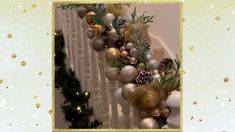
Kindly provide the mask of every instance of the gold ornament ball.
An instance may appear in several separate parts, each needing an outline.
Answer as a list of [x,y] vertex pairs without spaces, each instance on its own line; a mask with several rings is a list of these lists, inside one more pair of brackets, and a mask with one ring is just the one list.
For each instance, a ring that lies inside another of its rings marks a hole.
[[105,75],[108,80],[113,81],[117,80],[119,76],[120,70],[120,69],[116,67],[111,67],[111,66],[107,68],[105,72]]
[[121,57],[126,58],[128,56],[128,52],[126,51],[122,51],[121,53]]
[[120,53],[119,49],[115,48],[110,48],[106,50],[105,54],[105,58],[106,60],[110,60],[115,58],[119,58],[120,57]]
[[164,108],[166,109],[163,109],[161,113],[164,118],[168,118],[171,114],[171,112],[168,108]]
[[126,66],[124,66],[121,70],[120,74],[122,82],[125,83],[130,83],[134,81],[134,80],[138,75],[138,71],[134,66],[128,65]]
[[96,13],[92,11],[90,13],[89,11],[86,15],[86,20],[88,24],[93,25],[94,24],[93,17],[94,15],[95,17]]
[[100,36],[101,34],[104,30],[103,26],[98,24],[96,24],[92,26],[92,31],[95,36]]
[[140,107],[146,110],[150,110],[152,109],[159,104],[160,100],[159,98],[159,94],[153,90],[148,90],[142,97],[140,100],[139,105]]
[[133,83],[129,83],[125,85],[124,86],[122,89],[122,93],[123,97],[127,99],[129,96],[130,95],[135,91],[136,86],[137,85]]

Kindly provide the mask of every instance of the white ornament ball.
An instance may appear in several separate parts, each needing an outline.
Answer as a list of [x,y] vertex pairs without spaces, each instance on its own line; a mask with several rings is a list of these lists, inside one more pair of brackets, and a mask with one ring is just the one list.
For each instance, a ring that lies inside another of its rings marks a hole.
[[136,84],[132,83],[129,83],[125,85],[124,86],[122,89],[122,91],[123,97],[127,99],[129,96],[130,95],[135,91]]
[[108,24],[112,23],[115,18],[113,14],[112,13],[108,13],[102,17],[102,19],[105,24],[106,25],[110,25]]
[[136,77],[138,76],[138,72],[136,68],[134,66],[128,65],[126,66],[121,69],[120,76],[123,83],[129,83],[133,82]]
[[113,81],[117,80],[120,72],[120,69],[116,67],[109,67],[107,68],[106,68],[105,72],[105,76],[106,76],[108,80]]
[[159,128],[159,125],[155,119],[150,117],[149,117],[142,119],[140,122],[140,128],[147,129],[154,129]]
[[148,61],[147,66],[149,70],[156,70],[158,68],[159,64],[159,63],[156,59],[152,59]]
[[124,104],[125,101],[126,103],[126,101],[123,96],[122,93],[122,88],[119,88],[115,90],[114,93],[114,97],[117,102],[117,103],[122,104]]
[[129,52],[130,56],[133,57],[137,58],[138,56],[138,50],[135,48],[131,48]]

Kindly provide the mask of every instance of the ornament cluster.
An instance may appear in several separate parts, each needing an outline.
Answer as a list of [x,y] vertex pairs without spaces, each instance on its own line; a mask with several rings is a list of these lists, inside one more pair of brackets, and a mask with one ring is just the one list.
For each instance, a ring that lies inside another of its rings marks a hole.
[[[120,104],[125,99],[129,100],[133,105],[137,107],[139,111],[139,115],[141,119],[140,124],[140,128],[160,128],[156,118],[162,117],[166,120],[170,113],[169,109],[164,102],[167,94],[157,88],[161,82],[160,75],[164,74],[164,69],[171,71],[174,67],[174,61],[168,58],[161,61],[160,62],[153,57],[151,49],[151,42],[148,33],[149,22],[153,22],[154,16],[149,16],[144,13],[142,14],[137,13],[135,9],[130,18],[125,17],[125,5],[121,4],[93,4],[79,7],[77,11],[79,16],[86,21],[89,26],[87,30],[87,37],[92,40],[92,47],[96,52],[105,52],[105,62],[109,64],[105,72],[106,78],[111,81],[118,81],[125,85],[121,88],[120,88],[115,91],[114,95]],[[161,73],[157,72],[161,69]]]

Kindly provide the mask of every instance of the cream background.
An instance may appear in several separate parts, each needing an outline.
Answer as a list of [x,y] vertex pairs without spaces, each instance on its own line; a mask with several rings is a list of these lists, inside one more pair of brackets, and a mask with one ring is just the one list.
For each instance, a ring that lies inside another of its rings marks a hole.
[[[235,132],[234,121],[235,98],[234,96],[235,88],[234,75],[235,61],[234,57],[235,39],[235,0],[199,0],[195,1],[189,0],[184,0],[184,16],[185,20],[183,34],[183,68],[185,72],[183,79],[183,130],[186,132]],[[0,79],[4,79],[0,86],[0,130],[6,132],[47,132],[51,131],[51,116],[48,112],[51,108],[51,67],[51,53],[52,47],[51,42],[51,13],[50,2],[46,0],[14,0],[8,1],[4,0],[0,0],[0,58],[1,62],[0,67]],[[23,60],[27,62],[25,67],[19,65]],[[224,83],[224,77],[229,77],[229,83]],[[14,59],[10,58],[14,52],[18,56]],[[7,38],[7,33],[12,33],[12,39]],[[38,110],[35,106],[39,102],[41,106]],[[32,8],[33,3],[37,4],[36,8]],[[197,105],[193,105],[193,101],[197,101]],[[214,20],[219,15],[220,20]],[[34,95],[39,96],[34,99]],[[38,74],[42,71],[42,75]],[[26,9],[25,13],[22,11]]]

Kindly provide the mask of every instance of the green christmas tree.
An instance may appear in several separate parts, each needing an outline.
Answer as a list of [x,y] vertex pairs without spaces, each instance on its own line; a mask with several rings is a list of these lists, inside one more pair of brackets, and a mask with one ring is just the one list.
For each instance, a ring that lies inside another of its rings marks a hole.
[[80,87],[80,83],[78,79],[76,78],[75,74],[71,69],[66,66],[65,61],[66,55],[64,51],[64,40],[62,32],[56,32],[55,35],[55,55],[56,53],[55,60],[55,70],[56,68],[55,75],[55,87],[60,89],[61,93],[65,99],[64,103],[60,105],[62,109],[66,120],[72,124],[68,127],[71,128],[95,128],[101,124],[102,123],[98,120],[91,120],[90,118],[93,114],[93,108],[89,107],[88,103],[90,96],[90,92],[86,91],[82,91]]

